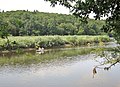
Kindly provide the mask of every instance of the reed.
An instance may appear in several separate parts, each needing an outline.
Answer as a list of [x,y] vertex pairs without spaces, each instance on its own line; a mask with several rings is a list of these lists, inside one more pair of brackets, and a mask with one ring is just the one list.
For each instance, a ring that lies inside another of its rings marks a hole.
[[[9,37],[10,42],[10,46],[12,50],[14,50],[20,48],[36,48],[40,46],[47,48],[55,47],[66,46],[64,45],[68,44],[72,46],[78,46],[87,45],[89,42],[89,44],[93,44],[102,42],[106,42],[110,41],[109,37],[107,36],[86,36],[88,35],[82,36],[76,36],[78,35],[70,36],[61,36],[55,35],[57,36],[20,36],[12,37],[14,36]],[[4,39],[0,39],[0,50],[5,50],[9,49],[7,47],[7,43],[5,42],[8,42]]]

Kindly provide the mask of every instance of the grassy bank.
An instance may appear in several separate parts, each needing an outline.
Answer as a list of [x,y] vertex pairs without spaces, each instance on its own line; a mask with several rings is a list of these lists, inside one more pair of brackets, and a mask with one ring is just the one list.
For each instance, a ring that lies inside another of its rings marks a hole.
[[[79,46],[91,44],[97,44],[102,42],[106,42],[110,41],[109,37],[107,36],[78,36],[74,35],[76,36],[21,36],[13,37],[9,37],[10,43],[10,49],[14,50],[20,48],[38,48],[36,47],[41,46],[47,48],[56,47],[65,46],[67,44],[71,46]],[[7,50],[8,48],[6,39],[0,39],[0,50]]]

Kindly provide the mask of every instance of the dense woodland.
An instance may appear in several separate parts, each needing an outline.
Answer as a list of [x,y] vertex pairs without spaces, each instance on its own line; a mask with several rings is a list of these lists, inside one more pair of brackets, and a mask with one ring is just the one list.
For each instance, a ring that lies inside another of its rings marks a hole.
[[32,12],[23,10],[17,10],[19,11],[14,11],[0,12],[0,31],[9,32],[10,35],[15,36],[30,36],[47,35],[98,35],[105,34],[101,29],[104,24],[105,24],[104,20],[97,20],[89,19],[88,22],[89,20],[88,24],[85,24],[81,22],[80,18],[78,18],[72,15],[59,14],[55,13],[45,13],[36,11],[36,10]]

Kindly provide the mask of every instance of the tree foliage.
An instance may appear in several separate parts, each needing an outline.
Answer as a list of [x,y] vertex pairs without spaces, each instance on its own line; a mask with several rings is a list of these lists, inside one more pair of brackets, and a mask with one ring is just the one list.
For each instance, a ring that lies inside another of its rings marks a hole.
[[8,23],[5,21],[1,19],[0,22],[0,37],[3,38],[7,38],[8,34],[9,34],[8,31]]
[[96,15],[94,17],[97,21],[97,19],[101,19],[103,17],[107,17],[106,22],[106,26],[103,27],[104,31],[110,32],[113,31],[115,32],[115,37],[119,42],[120,38],[120,25],[119,27],[120,21],[120,0],[44,0],[46,1],[50,1],[52,6],[56,6],[54,5],[58,4],[62,5],[68,8],[70,8],[71,12],[78,17],[82,18],[82,21],[88,22],[86,20],[92,12],[93,13]]
[[[15,11],[1,12],[0,15],[0,32],[1,37],[4,37],[9,35],[16,36],[30,36],[47,35],[80,35],[99,35],[105,33],[100,30],[103,25],[104,25],[104,21],[95,21],[91,19],[89,19],[89,23],[87,24],[83,24],[80,20],[80,18],[76,18],[75,16],[71,15],[67,15],[51,13],[44,13],[36,11],[32,12],[28,11],[17,10],[19,11]],[[83,31],[82,32],[82,33],[79,32]]]

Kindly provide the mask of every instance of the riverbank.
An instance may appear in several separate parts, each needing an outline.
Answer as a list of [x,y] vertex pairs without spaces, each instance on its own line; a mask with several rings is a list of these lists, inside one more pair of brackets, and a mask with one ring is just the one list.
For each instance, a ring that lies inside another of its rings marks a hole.
[[34,49],[32,48],[37,49],[39,47],[49,48],[58,47],[65,47],[80,46],[86,46],[98,44],[102,45],[105,42],[109,42],[110,40],[111,39],[107,36],[85,36],[87,35],[83,36],[84,35],[80,36],[75,35],[73,36],[59,36],[55,35],[57,36],[21,36],[13,37],[9,37],[10,42],[9,44],[9,48],[8,48],[6,39],[0,39],[0,51],[5,51],[9,49],[12,50],[27,49],[31,48]]

